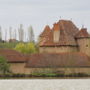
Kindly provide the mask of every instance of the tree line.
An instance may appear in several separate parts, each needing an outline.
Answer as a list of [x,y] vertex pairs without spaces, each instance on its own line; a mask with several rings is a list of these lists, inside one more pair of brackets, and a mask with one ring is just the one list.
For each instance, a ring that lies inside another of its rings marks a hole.
[[[30,26],[26,29],[23,28],[23,24],[20,24],[18,28],[19,29],[14,29],[11,27],[10,26],[8,31],[8,29],[4,30],[2,28],[0,25],[0,41],[5,40],[3,41],[8,41],[13,39],[17,41],[24,42],[34,42],[34,38],[35,40],[34,36],[34,32],[32,26]],[[3,35],[3,30],[4,32],[4,33]],[[9,38],[8,40],[6,39]]]

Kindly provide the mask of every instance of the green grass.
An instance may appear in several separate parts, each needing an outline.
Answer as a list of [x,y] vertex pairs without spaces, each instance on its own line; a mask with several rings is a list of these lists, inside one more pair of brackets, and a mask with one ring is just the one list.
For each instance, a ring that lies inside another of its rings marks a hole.
[[14,48],[15,48],[15,47],[18,43],[19,42],[13,43],[8,43],[10,42],[2,43],[1,41],[0,46],[0,48],[10,48],[8,49],[12,48],[10,49]]
[[39,78],[44,79],[65,79],[63,78],[67,79],[65,78],[69,79],[72,78],[70,79],[84,78],[90,78],[90,75],[85,74],[81,73],[73,74],[75,73],[68,75],[62,74],[48,73],[34,73],[30,74],[7,74],[3,76],[4,75],[0,75],[0,79],[35,79],[36,78],[41,79]]

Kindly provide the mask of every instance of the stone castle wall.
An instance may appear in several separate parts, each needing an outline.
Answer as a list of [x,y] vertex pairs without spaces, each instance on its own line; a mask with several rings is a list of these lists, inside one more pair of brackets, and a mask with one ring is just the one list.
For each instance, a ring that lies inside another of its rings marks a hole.
[[73,68],[75,67],[67,68],[69,67],[65,68],[64,67],[58,68],[29,68],[25,67],[25,63],[11,63],[10,65],[10,69],[13,73],[18,74],[25,74],[38,73],[62,73],[66,74],[77,73],[84,73],[90,75],[90,68],[86,67],[80,68],[81,67],[77,68],[79,67],[75,68],[77,67]]
[[83,39],[78,39],[77,42],[79,46],[79,51],[84,53],[88,55],[89,57],[90,55],[90,38],[81,38]]
[[77,52],[78,51],[77,47],[67,46],[62,46],[58,47],[40,47],[39,49],[40,53],[56,53],[69,52]]
[[82,73],[90,75],[90,68],[74,68],[70,67],[72,68],[26,68],[26,72],[27,74],[36,73],[63,73],[67,75],[69,74],[78,73]]
[[25,72],[25,67],[26,63],[10,63],[10,71],[13,73],[17,73],[24,74]]

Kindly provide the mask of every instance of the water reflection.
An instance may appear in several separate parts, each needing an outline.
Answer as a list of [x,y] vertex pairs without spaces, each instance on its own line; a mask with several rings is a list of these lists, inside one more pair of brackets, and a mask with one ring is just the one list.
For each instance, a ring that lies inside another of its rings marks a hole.
[[0,90],[90,90],[90,79],[30,79],[32,80],[28,79],[26,80],[22,80],[18,79],[20,80],[0,80]]

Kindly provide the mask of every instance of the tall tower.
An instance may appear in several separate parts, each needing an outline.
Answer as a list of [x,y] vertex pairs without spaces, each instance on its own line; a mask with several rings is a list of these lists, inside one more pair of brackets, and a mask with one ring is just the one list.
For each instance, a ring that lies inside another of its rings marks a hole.
[[77,42],[79,46],[79,51],[84,53],[88,55],[89,57],[90,55],[90,37],[89,33],[88,33],[86,28],[82,28],[78,33],[76,36]]

